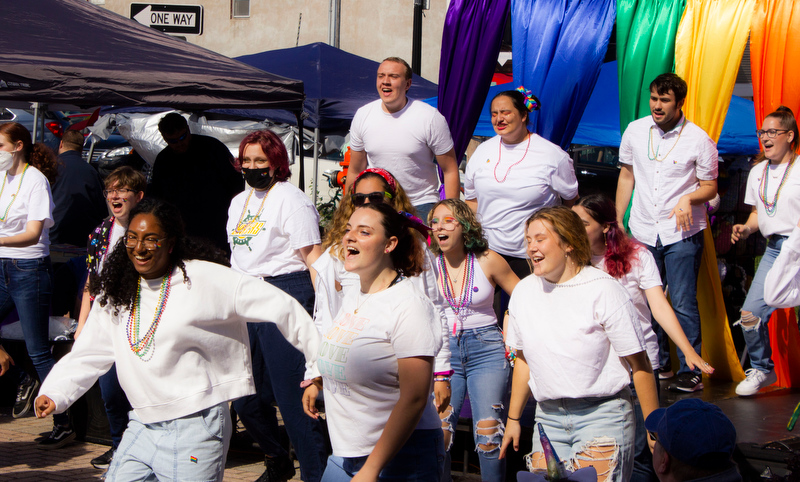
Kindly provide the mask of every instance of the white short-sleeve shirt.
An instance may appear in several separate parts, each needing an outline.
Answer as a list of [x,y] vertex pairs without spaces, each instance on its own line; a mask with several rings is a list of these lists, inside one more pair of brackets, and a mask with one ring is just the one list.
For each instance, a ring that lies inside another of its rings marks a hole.
[[623,134],[619,151],[619,163],[633,166],[635,184],[629,226],[634,237],[646,245],[654,247],[658,238],[665,247],[702,231],[707,226],[705,204],[692,205],[693,226],[687,231],[681,231],[676,227],[675,217],[667,218],[682,196],[696,191],[699,187],[699,181],[715,180],[718,174],[718,154],[716,145],[701,128],[682,117],[680,122],[670,132],[663,132],[650,115],[631,122]]
[[278,182],[268,191],[255,191],[249,188],[233,198],[228,211],[227,234],[232,253],[231,258],[231,267],[239,272],[258,277],[275,276],[308,270],[298,249],[320,243],[319,215],[315,207],[307,196],[296,187],[287,182]]
[[574,199],[578,194],[578,186],[571,157],[559,147],[535,134],[530,134],[530,146],[526,140],[513,146],[502,143],[500,136],[496,136],[480,144],[469,160],[464,177],[465,198],[478,200],[477,214],[491,249],[503,255],[521,258],[526,258],[526,247],[524,229],[527,218],[539,209],[560,204],[562,199]]
[[511,347],[522,350],[530,370],[529,386],[535,399],[541,401],[565,398],[603,397],[615,395],[630,383],[629,367],[619,358],[645,351],[645,347],[640,324],[629,295],[619,282],[595,267],[585,267],[567,283],[553,284],[535,274],[520,281],[511,296],[509,307],[510,319],[506,342]]
[[37,243],[27,247],[0,247],[0,258],[25,259],[35,259],[48,256],[50,243],[49,236],[49,229],[54,223],[52,215],[54,207],[49,181],[39,170],[29,164],[24,173],[9,176],[6,171],[0,173],[2,178],[3,188],[0,194],[0,216],[5,216],[5,222],[0,222],[0,237],[6,237],[24,233],[29,221],[44,221],[42,232]]
[[383,168],[391,173],[399,182],[414,206],[439,201],[438,187],[439,183],[435,157],[445,154],[453,148],[453,142],[447,122],[438,110],[423,102],[409,99],[405,107],[399,111],[391,114],[382,109],[383,101],[379,99],[358,109],[352,121],[350,133],[352,150],[366,152],[369,167]]
[[[772,165],[764,161],[751,168],[748,178],[745,196],[745,204],[756,206],[759,230],[765,238],[773,234],[789,236],[800,218],[800,168],[795,165],[791,167],[785,182],[777,199],[777,208],[772,216],[767,214],[765,205],[762,199],[762,189],[765,173],[768,177],[766,181],[766,200],[771,203],[775,201],[776,195],[782,179],[791,163]],[[797,164],[796,157],[792,164]]]

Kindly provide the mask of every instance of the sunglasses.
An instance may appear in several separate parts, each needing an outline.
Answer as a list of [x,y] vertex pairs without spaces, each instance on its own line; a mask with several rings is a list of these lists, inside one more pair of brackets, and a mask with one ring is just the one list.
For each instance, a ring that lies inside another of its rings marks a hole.
[[656,432],[648,431],[647,432],[650,439],[651,440],[655,442],[659,442],[658,434]]
[[363,193],[353,193],[352,198],[353,203],[356,207],[364,205],[368,199],[370,204],[378,204],[383,202],[386,200],[392,199],[392,195],[388,192],[384,191],[383,192],[377,191],[379,192]]
[[165,142],[169,144],[172,144],[177,143],[182,141],[186,138],[189,133],[188,129],[184,134],[179,137],[175,138],[164,138]]

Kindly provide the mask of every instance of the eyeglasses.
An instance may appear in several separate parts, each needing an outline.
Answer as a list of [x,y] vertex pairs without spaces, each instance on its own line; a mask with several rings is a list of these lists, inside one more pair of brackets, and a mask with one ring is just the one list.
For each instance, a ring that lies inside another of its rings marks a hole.
[[352,194],[352,201],[355,206],[363,206],[368,199],[370,204],[378,204],[384,202],[385,199],[392,199],[392,194],[386,191],[382,192],[378,192],[364,193],[356,193]]
[[765,134],[766,134],[768,138],[774,138],[780,133],[784,133],[790,131],[787,129],[768,129],[766,130],[760,129],[756,131],[757,136],[760,138]]
[[435,230],[438,225],[444,230],[449,231],[453,231],[459,224],[458,220],[454,217],[450,216],[444,216],[441,220],[437,218],[433,218],[430,223],[431,228]]
[[648,431],[647,432],[650,439],[651,440],[655,442],[659,442],[659,438],[657,433],[656,432]]
[[184,134],[179,137],[175,138],[168,138],[164,137],[165,142],[169,143],[167,144],[172,144],[180,142],[184,140],[188,136],[189,132],[189,130],[187,130]]
[[122,189],[103,190],[102,192],[103,196],[107,198],[111,195],[115,195],[124,196],[129,193],[132,193],[137,192],[131,189],[120,188]]
[[126,248],[134,249],[141,243],[147,251],[154,251],[162,247],[161,242],[167,238],[163,238],[147,237],[141,240],[137,237],[133,235],[127,235],[123,238]]

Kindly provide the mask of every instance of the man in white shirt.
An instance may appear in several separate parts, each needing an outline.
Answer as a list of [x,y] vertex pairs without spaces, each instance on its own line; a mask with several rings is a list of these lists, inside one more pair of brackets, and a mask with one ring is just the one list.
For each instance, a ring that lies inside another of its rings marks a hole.
[[[668,287],[674,310],[684,331],[698,354],[701,348],[700,319],[697,303],[697,280],[703,248],[703,231],[707,226],[704,202],[713,199],[717,192],[718,156],[715,142],[699,127],[686,119],[681,110],[688,90],[685,81],[675,74],[667,73],[658,76],[650,85],[650,104],[651,116],[639,119],[629,124],[623,135],[619,153],[621,167],[616,196],[618,222],[622,225],[623,218],[631,202],[629,227],[634,238],[646,245],[655,258],[664,283]],[[669,390],[691,392],[704,388],[699,370],[691,371],[686,364],[684,354],[678,349],[680,364],[677,380],[668,386]],[[662,366],[669,367],[669,354],[666,335],[658,328]]]
[[447,198],[458,198],[460,194],[460,182],[457,163],[452,138],[446,120],[436,109],[420,101],[408,99],[407,93],[412,83],[412,70],[405,61],[396,57],[389,57],[379,65],[376,85],[380,98],[360,108],[356,113],[351,125],[351,159],[346,184],[346,192],[350,192],[353,183],[359,173],[368,167],[378,167],[389,171],[400,183],[408,195],[420,218],[427,219],[427,213],[439,198],[438,188],[439,182],[435,160],[442,169],[445,194]]

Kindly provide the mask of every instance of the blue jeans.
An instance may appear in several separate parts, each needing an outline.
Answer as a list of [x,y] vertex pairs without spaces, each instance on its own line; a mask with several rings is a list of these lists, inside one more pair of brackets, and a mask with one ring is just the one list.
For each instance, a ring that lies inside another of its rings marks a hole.
[[99,377],[98,380],[104,405],[109,423],[110,433],[112,441],[112,448],[116,450],[120,443],[124,432],[129,422],[128,413],[132,409],[125,393],[121,387],[118,380],[115,363],[107,373]]
[[786,238],[782,236],[770,236],[766,250],[760,262],[741,310],[750,312],[761,321],[750,327],[741,326],[750,359],[751,366],[760,371],[767,373],[773,370],[774,364],[771,358],[771,349],[769,337],[768,321],[775,309],[764,302],[764,282],[767,274],[773,265],[780,252],[783,242]]
[[[498,460],[499,450],[504,432],[505,403],[507,396],[510,367],[505,357],[505,347],[500,329],[496,324],[478,329],[466,330],[457,335],[449,337],[451,353],[451,367],[454,371],[451,380],[451,410],[444,420],[448,425],[450,443],[445,447],[448,451],[445,466],[449,468],[450,456],[449,452],[454,433],[465,398],[468,392],[472,411],[473,434],[479,459],[481,472],[481,480],[501,482],[505,480],[505,460]],[[488,421],[492,428],[478,428],[479,421]],[[451,481],[450,470],[443,472],[443,481]],[[496,446],[490,450],[485,450],[479,446],[488,444]]]
[[[588,397],[580,399],[562,399],[537,402],[536,422],[541,423],[555,451],[568,468],[573,469],[572,461],[576,459],[586,460],[580,453],[594,445],[613,444],[618,448],[615,467],[607,481],[629,481],[632,473],[635,432],[634,411],[629,388],[625,387],[621,392],[614,396],[597,398]],[[537,423],[533,438],[533,454],[543,452]],[[598,474],[599,479],[604,474]]]
[[[36,259],[22,259],[0,258],[0,316],[0,320],[6,318],[15,307],[19,316],[28,355],[31,359],[40,381],[44,381],[55,363],[50,347],[49,332],[49,320],[52,291],[52,268],[49,256]],[[64,412],[53,417],[56,424],[66,426],[69,422],[69,416]]]
[[[379,481],[400,481],[439,482],[443,468],[444,456],[443,434],[440,429],[432,430],[415,430],[401,449],[379,474]],[[366,462],[368,456],[347,458],[331,455],[328,460],[322,482],[345,482],[350,481]]]
[[[658,238],[655,248],[648,245],[648,249],[654,257],[664,285],[668,287],[672,307],[683,330],[696,353],[700,354],[701,346],[701,329],[700,318],[697,301],[697,282],[704,244],[703,231],[690,237],[664,247]],[[660,361],[662,367],[670,367],[670,361],[668,337],[658,325],[653,323],[654,330],[658,336],[660,349]],[[680,366],[678,374],[691,372],[685,361],[685,356],[680,349],[677,350]],[[699,369],[695,369],[693,373],[700,374]]]
[[[273,457],[289,457],[288,453],[278,440],[278,424],[273,402],[277,402],[290,440],[299,459],[303,481],[318,481],[322,476],[326,461],[325,436],[320,422],[305,415],[302,408],[302,396],[304,391],[300,386],[305,374],[305,357],[287,341],[273,323],[248,323],[248,328],[254,377],[257,394],[237,399],[232,405],[248,431],[267,455]],[[313,309],[314,295],[309,272],[305,271],[264,279],[295,298],[310,314]]]
[[225,402],[178,419],[149,424],[142,423],[133,411],[130,412],[130,422],[109,468],[106,480],[110,482],[145,481],[222,481],[232,428],[228,406]]

